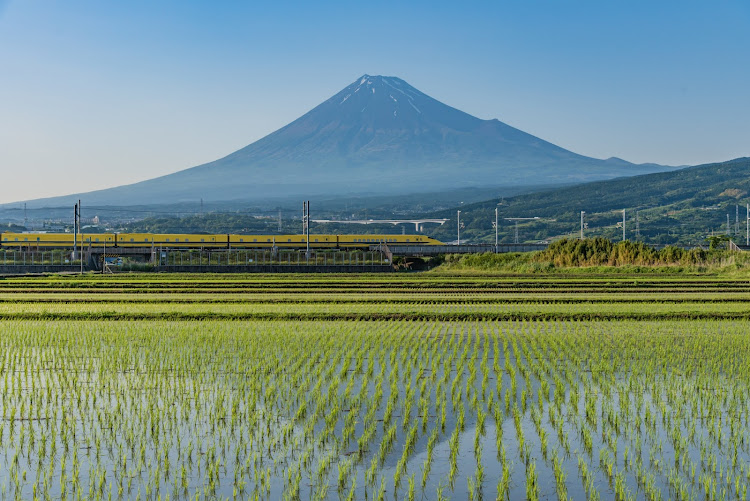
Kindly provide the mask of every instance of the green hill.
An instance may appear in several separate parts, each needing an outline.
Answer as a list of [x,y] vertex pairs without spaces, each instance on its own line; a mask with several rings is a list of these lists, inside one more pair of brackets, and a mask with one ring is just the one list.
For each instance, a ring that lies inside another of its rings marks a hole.
[[[500,241],[512,243],[515,239],[514,222],[503,219],[515,217],[539,217],[539,220],[520,221],[518,225],[519,242],[529,242],[578,235],[580,230],[580,212],[585,210],[586,237],[600,236],[617,240],[622,238],[622,210],[626,209],[626,235],[628,239],[660,244],[699,245],[708,235],[730,232],[732,237],[741,242],[745,240],[745,204],[750,202],[750,158],[740,158],[731,161],[685,168],[679,170],[590,183],[552,190],[517,196],[503,200],[491,200],[461,207],[462,239],[477,242],[494,242],[494,209],[498,207],[500,215]],[[456,210],[445,210],[430,216],[452,218],[449,222],[437,229],[427,229],[430,235],[449,242],[456,239]],[[727,226],[727,214],[730,222]]]

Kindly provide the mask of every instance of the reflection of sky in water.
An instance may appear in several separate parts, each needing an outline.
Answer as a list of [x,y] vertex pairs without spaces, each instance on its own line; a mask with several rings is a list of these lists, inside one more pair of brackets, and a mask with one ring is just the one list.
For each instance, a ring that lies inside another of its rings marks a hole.
[[[526,470],[520,449],[519,428],[537,471],[540,499],[557,497],[552,457],[561,460],[568,497],[585,499],[578,462],[585,463],[601,499],[612,499],[618,473],[631,494],[644,495],[638,480],[652,474],[654,487],[667,498],[672,482],[692,482],[697,493],[699,476],[730,472],[743,489],[750,457],[746,437],[745,380],[711,376],[718,356],[736,344],[737,356],[721,359],[722,364],[744,363],[743,322],[607,322],[393,322],[349,323],[327,322],[177,324],[125,322],[112,324],[76,324],[86,334],[78,339],[67,331],[73,324],[12,324],[19,336],[14,344],[0,338],[0,386],[2,390],[0,432],[0,483],[2,498],[12,495],[15,475],[26,476],[21,493],[29,498],[32,483],[48,484],[53,497],[59,495],[62,457],[69,486],[77,466],[83,492],[96,492],[103,477],[105,494],[112,483],[116,495],[122,481],[124,497],[146,496],[148,486],[173,499],[192,498],[216,475],[215,495],[232,498],[234,473],[248,461],[256,463],[246,475],[251,495],[254,478],[264,477],[269,499],[281,499],[287,475],[309,450],[310,462],[300,481],[301,496],[339,499],[338,468],[352,460],[352,473],[341,492],[348,494],[354,481],[356,499],[373,498],[384,478],[387,499],[405,497],[412,476],[420,497],[429,436],[439,425],[436,388],[442,386],[446,394],[446,427],[439,432],[423,494],[434,499],[440,486],[449,498],[464,499],[477,472],[475,393],[479,407],[487,411],[490,391],[499,405],[500,440],[511,470],[509,499],[524,499]],[[300,403],[306,400],[308,418],[316,409],[315,379],[296,381],[304,391],[290,386],[295,368],[311,375],[320,367],[320,395],[326,397],[331,381],[342,405],[328,441],[318,442],[337,396],[322,408],[303,445],[307,417],[293,421]],[[494,498],[501,471],[497,448],[499,429],[490,411],[478,440],[484,469],[483,498]],[[396,366],[398,398],[389,426],[395,426],[396,439],[376,473],[374,485],[366,485],[365,474],[383,443],[384,412],[391,395],[390,374]],[[381,370],[384,376],[375,436],[358,457],[356,439],[363,434],[368,403]],[[416,424],[419,432],[397,490],[393,478],[410,428]],[[450,442],[461,407],[465,412],[465,428],[458,436],[457,472],[450,486]],[[352,441],[339,443],[346,419],[362,394]],[[373,353],[373,376],[362,386],[370,361],[366,354],[361,372],[356,372],[356,352]],[[403,423],[404,401],[409,383],[415,391],[410,421]],[[49,428],[53,420],[57,438],[53,468],[38,453],[53,454]],[[428,420],[423,431],[418,398],[424,381]],[[290,360],[295,343],[309,347],[310,360]],[[506,360],[515,368],[516,391],[505,408],[505,395],[512,386]],[[731,434],[738,431],[740,442],[736,466],[731,464]],[[508,358],[500,341],[496,361],[493,343],[501,332],[508,336]],[[681,454],[675,454],[675,441],[692,435]],[[488,379],[485,396],[481,397],[485,354]],[[239,405],[241,420],[232,422],[230,408]],[[330,458],[331,467],[318,478],[319,465]],[[544,379],[549,385],[549,398],[539,399]],[[127,346],[115,344],[115,336],[130,336]],[[555,375],[564,382],[555,401]],[[186,334],[195,345],[173,344]],[[625,464],[625,453],[643,464]],[[719,337],[722,351],[708,351]],[[693,358],[703,350],[705,360],[697,365]],[[49,385],[64,392],[38,392]],[[541,435],[546,435],[547,453],[543,454]],[[736,377],[739,366],[725,366]],[[476,379],[469,384],[471,368],[476,369]],[[68,450],[60,438],[66,428]],[[613,456],[611,479],[606,463]],[[35,390],[33,403],[23,396]],[[590,433],[590,450],[582,436]],[[698,466],[691,476],[690,462]],[[264,343],[253,344],[259,334]]]

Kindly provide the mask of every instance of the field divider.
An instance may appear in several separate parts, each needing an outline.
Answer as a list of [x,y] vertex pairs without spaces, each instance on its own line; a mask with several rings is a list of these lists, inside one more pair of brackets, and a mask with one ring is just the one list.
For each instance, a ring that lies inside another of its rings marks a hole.
[[649,321],[662,320],[750,320],[750,312],[685,312],[671,313],[667,312],[651,313],[636,312],[630,313],[561,313],[509,312],[487,313],[461,312],[439,313],[303,313],[256,313],[250,312],[228,313],[202,312],[197,313],[181,312],[111,312],[76,312],[54,313],[44,312],[0,313],[0,321],[7,320],[45,321],[54,320],[121,320],[125,321],[138,320],[193,320],[197,321],[212,320],[265,320],[296,321],[323,320],[360,321],[394,321],[398,320],[423,321],[594,321],[639,320]]

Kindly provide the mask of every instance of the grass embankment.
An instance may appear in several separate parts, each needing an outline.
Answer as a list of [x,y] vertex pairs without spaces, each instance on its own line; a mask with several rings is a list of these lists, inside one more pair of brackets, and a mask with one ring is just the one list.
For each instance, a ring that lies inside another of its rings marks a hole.
[[483,274],[487,273],[529,275],[551,274],[558,275],[690,275],[717,275],[726,276],[750,274],[750,254],[719,249],[706,250],[698,248],[687,250],[675,247],[666,247],[658,250],[641,243],[628,241],[615,243],[603,238],[580,240],[560,240],[553,243],[544,251],[525,253],[454,255],[446,255],[444,263],[432,272],[438,274]]

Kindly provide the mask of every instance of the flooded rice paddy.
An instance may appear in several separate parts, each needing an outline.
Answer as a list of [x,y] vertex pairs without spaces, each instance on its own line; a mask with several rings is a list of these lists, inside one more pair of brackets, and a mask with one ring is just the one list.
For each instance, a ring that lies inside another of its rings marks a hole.
[[[371,292],[353,292],[346,300],[329,291],[328,319],[287,318],[301,305],[303,314],[312,301],[284,303],[284,316],[267,318],[273,299],[247,285],[247,302],[239,302],[247,317],[259,311],[259,319],[198,318],[190,320],[65,318],[65,311],[77,312],[80,300],[44,302],[45,295],[5,302],[5,320],[0,321],[0,498],[9,499],[395,499],[745,499],[750,478],[750,438],[748,434],[750,345],[746,319],[704,318],[705,309],[688,309],[684,319],[661,318],[663,294],[612,292],[613,303],[626,304],[635,318],[604,320],[561,317],[520,319],[492,318],[494,304],[501,313],[515,304],[533,305],[532,290],[464,294],[466,303],[478,302],[491,318],[451,318],[451,309],[439,310],[442,295],[413,317],[383,320],[348,316],[352,304],[376,304],[388,311],[388,292],[375,302]],[[589,291],[569,291],[568,312],[587,312]],[[160,307],[186,305],[179,294],[171,304],[168,287],[161,295]],[[744,304],[740,290],[726,293],[727,304]],[[63,312],[58,320],[42,309],[51,304]],[[418,286],[398,293],[422,300]],[[121,284],[113,280],[100,289],[108,295]],[[99,295],[84,282],[78,294]],[[157,296],[145,290],[137,295],[153,300]],[[686,305],[701,299],[687,294]],[[210,314],[211,302],[198,302]],[[127,311],[138,311],[135,298]],[[195,294],[205,294],[197,280]]]

